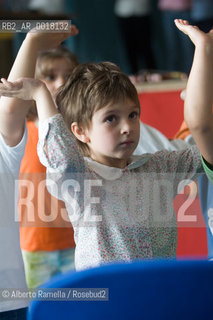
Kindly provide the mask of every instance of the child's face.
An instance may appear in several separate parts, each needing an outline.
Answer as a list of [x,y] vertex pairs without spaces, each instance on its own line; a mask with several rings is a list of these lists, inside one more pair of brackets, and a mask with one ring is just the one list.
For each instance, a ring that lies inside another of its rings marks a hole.
[[46,74],[41,79],[46,85],[51,94],[52,94],[53,98],[55,98],[55,95],[59,87],[63,85],[72,72],[73,68],[71,61],[68,60],[70,59],[62,58],[57,58],[52,61],[51,64],[50,68],[46,71]]
[[139,107],[132,101],[126,98],[126,100],[107,106],[95,112],[92,118],[90,127],[87,131],[87,136],[89,140],[88,145],[90,149],[91,158],[96,161],[109,166],[123,168],[128,164],[128,160],[137,146],[139,140],[140,130],[139,118],[140,112]]

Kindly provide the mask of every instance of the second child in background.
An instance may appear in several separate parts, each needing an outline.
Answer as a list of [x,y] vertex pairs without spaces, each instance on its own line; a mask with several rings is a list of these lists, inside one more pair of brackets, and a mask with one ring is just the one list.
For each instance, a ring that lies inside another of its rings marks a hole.
[[[33,104],[27,116],[28,139],[25,154],[21,164],[20,175],[20,190],[19,213],[21,218],[20,231],[20,242],[24,261],[27,284],[30,288],[34,288],[49,280],[55,274],[74,269],[74,254],[75,246],[73,234],[73,229],[64,206],[64,203],[51,196],[45,187],[46,169],[40,162],[37,154],[38,132],[38,119],[36,107]],[[35,72],[36,78],[42,80],[45,84],[54,98],[58,88],[63,85],[78,63],[76,56],[62,45],[56,49],[41,52],[38,57]],[[26,182],[28,186],[31,181],[34,188],[33,199],[29,194],[30,188],[26,188]]]
[[[37,154],[38,130],[37,128],[38,120],[36,109],[30,101],[24,102],[19,99],[5,99],[5,107],[10,108],[11,106],[21,110],[26,106],[29,111],[27,117],[28,138],[25,155],[21,164],[19,208],[20,220],[20,230],[21,246],[23,250],[23,254],[27,284],[31,288],[37,287],[51,278],[54,274],[69,270],[74,268],[74,248],[75,246],[72,227],[68,220],[67,214],[63,204],[49,195],[45,188],[46,171],[39,161]],[[56,49],[65,39],[78,33],[77,29],[73,24],[66,32],[56,33],[34,32],[28,32],[20,48],[11,70],[13,79],[26,76],[33,77],[36,69],[37,76],[45,82],[54,98],[57,88],[64,83],[71,72],[78,62],[73,54],[62,48]],[[38,190],[41,181],[44,187]],[[61,217],[63,212],[63,220]]]

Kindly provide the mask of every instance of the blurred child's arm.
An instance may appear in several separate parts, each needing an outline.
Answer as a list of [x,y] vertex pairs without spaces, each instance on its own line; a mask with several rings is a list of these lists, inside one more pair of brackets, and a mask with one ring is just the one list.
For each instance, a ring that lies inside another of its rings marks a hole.
[[[9,81],[14,81],[22,77],[34,77],[36,61],[37,57],[39,51],[53,48],[57,47],[60,43],[70,36],[78,33],[78,32],[75,26],[72,26],[69,33],[55,33],[29,32],[24,40],[16,58],[8,78]],[[6,143],[11,146],[15,145],[21,140],[24,130],[25,117],[26,117],[30,104],[28,100],[28,102],[20,100],[15,98],[11,99],[1,97],[0,102],[0,131],[4,138]]]
[[189,36],[195,46],[195,51],[193,65],[189,77],[186,92],[184,116],[190,130],[197,144],[204,159],[211,165],[213,165],[213,118],[212,114],[213,98],[213,30],[206,34],[198,29],[198,27],[189,25],[189,24],[186,20],[175,20],[176,26],[183,32]]

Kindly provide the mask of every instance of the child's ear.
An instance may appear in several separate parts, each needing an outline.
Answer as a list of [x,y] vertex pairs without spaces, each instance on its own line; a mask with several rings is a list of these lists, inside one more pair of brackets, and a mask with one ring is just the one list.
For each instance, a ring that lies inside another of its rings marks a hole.
[[83,129],[83,128],[78,126],[77,122],[73,122],[71,125],[71,130],[77,139],[84,143],[88,143],[89,141],[89,137],[87,135],[87,130]]

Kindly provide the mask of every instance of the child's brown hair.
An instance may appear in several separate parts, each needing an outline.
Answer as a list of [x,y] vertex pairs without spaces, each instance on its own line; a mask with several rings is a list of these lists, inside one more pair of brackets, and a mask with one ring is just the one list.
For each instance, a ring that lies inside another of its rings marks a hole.
[[[118,66],[110,62],[105,62],[101,63],[87,63],[77,66],[64,86],[61,87],[56,98],[56,103],[62,115],[69,130],[71,130],[71,124],[76,121],[80,127],[89,128],[93,114],[98,110],[106,106],[128,98],[134,102],[140,107],[138,96],[136,89],[128,77],[128,76],[123,73]],[[77,139],[77,143],[84,156],[89,156],[89,149],[87,145]]]
[[[53,49],[45,51],[40,52],[36,62],[35,77],[35,78],[40,79],[44,78],[48,74],[54,60],[59,59],[68,59],[71,64],[71,70],[73,70],[79,63],[77,58],[76,55],[69,50],[65,47],[64,46],[60,46],[55,49]],[[36,119],[38,116],[36,106],[33,104],[29,111],[27,115],[27,119],[32,121]]]

